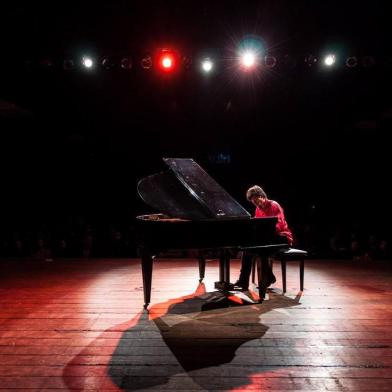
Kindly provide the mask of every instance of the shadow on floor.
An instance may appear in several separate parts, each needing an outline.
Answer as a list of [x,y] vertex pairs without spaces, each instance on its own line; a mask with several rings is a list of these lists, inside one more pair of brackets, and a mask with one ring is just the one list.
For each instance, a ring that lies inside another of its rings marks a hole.
[[[295,299],[272,293],[269,301],[259,304],[240,306],[235,302],[228,302],[219,298],[215,299],[216,293],[206,293],[202,283],[193,295],[179,298],[152,306],[149,313],[142,314],[136,325],[124,332],[108,364],[108,374],[112,380],[120,389],[129,391],[161,386],[165,389],[216,389],[217,374],[220,379],[226,363],[231,365],[225,370],[230,373],[229,367],[235,366],[234,362],[237,350],[247,342],[262,338],[269,327],[261,323],[262,315],[270,311],[299,305],[300,293]],[[230,378],[230,389],[244,385],[244,379],[251,375],[251,369],[246,371],[247,367],[237,358],[238,363],[243,371],[240,378]],[[221,303],[222,307],[210,310],[203,310],[211,301]],[[263,366],[259,361],[256,366]]]

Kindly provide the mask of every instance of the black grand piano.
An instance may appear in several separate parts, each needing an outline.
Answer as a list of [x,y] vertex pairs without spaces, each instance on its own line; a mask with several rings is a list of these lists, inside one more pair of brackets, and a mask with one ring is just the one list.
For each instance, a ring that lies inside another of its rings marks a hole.
[[[288,246],[277,238],[275,227],[277,219],[273,217],[263,218],[254,218],[192,159],[186,158],[162,158],[168,170],[144,178],[138,182],[138,193],[143,200],[158,212],[154,214],[137,216],[135,227],[136,231],[138,251],[141,257],[142,267],[145,309],[150,304],[151,291],[153,259],[165,250],[180,249],[199,249],[200,280],[204,279],[205,261],[204,255],[206,250],[215,250],[220,254],[219,273],[219,281],[215,283],[215,288],[222,290],[228,290],[232,288],[230,281],[230,254],[235,250],[253,249],[263,257],[267,257],[277,250]],[[262,274],[261,263],[259,263],[259,292],[260,302],[264,299],[266,288],[261,279]]]

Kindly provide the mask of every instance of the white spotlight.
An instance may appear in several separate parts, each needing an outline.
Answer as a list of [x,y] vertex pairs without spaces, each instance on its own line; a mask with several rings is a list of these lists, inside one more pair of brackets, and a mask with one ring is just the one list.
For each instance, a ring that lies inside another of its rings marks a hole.
[[254,66],[256,62],[256,56],[254,52],[250,51],[247,51],[243,53],[241,57],[241,61],[242,65],[246,68],[250,68]]
[[88,68],[92,68],[94,64],[93,60],[89,57],[83,57],[82,59],[82,63],[84,66],[84,67]]
[[211,72],[213,68],[213,62],[208,58],[207,58],[202,61],[202,70],[207,73]]
[[324,63],[325,65],[330,67],[331,66],[335,64],[336,60],[336,56],[332,54],[327,55],[324,59]]

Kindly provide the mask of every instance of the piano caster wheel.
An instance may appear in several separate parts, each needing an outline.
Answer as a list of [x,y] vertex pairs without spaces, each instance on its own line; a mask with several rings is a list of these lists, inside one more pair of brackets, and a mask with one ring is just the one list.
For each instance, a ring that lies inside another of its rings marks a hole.
[[149,304],[144,304],[143,309],[144,307],[144,311],[145,309],[148,313],[150,311],[147,309]]
[[200,278],[202,279],[199,279],[199,283],[201,283],[202,282],[204,278]]

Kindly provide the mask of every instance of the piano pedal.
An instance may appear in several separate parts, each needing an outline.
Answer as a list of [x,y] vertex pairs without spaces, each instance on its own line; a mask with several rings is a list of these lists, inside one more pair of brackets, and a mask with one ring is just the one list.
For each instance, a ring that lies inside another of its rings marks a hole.
[[218,290],[227,291],[233,291],[234,289],[234,285],[235,284],[226,282],[220,281],[218,281],[214,283],[214,288]]

